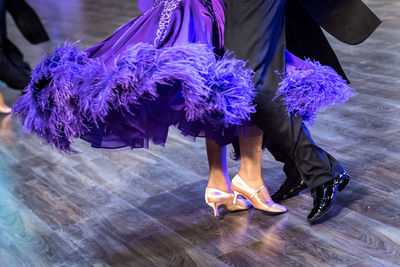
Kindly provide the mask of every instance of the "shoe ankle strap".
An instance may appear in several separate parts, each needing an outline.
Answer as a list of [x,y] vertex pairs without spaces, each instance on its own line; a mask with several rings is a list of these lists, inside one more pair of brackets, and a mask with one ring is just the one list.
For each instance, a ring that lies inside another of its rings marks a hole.
[[257,189],[253,191],[253,193],[250,198],[251,199],[252,199],[266,186],[264,185],[261,186]]

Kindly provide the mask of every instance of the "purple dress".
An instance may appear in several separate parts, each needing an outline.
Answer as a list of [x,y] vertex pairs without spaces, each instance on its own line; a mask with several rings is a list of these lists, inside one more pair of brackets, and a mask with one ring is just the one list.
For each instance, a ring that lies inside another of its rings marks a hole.
[[[52,55],[47,55],[33,72],[31,82],[13,108],[13,114],[21,119],[25,131],[34,133],[61,151],[71,151],[71,142],[76,138],[81,138],[100,148],[115,148],[127,146],[134,148],[148,147],[150,139],[154,144],[165,145],[170,125],[176,126],[185,136],[211,138],[221,145],[231,143],[237,135],[240,127],[247,125],[250,120],[250,114],[256,112],[253,103],[255,91],[252,81],[253,72],[245,66],[245,62],[223,54],[224,48],[224,5],[222,0],[162,0],[146,1],[140,0],[139,7],[144,13],[125,24],[106,40],[84,51],[70,44],[57,48]],[[277,91],[277,100],[287,106],[288,112],[296,113],[312,122],[318,109],[346,101],[351,94],[351,90],[343,79],[330,68],[308,60],[303,61],[286,52],[286,72]]]
[[121,27],[106,40],[84,51],[70,44],[57,48],[52,55],[47,55],[33,72],[31,81],[24,94],[13,107],[13,114],[21,119],[25,131],[36,134],[61,151],[71,151],[71,142],[76,138],[81,138],[90,142],[94,147],[113,148],[128,146],[135,148],[148,147],[149,140],[158,145],[165,145],[170,125],[178,127],[184,136],[199,137],[207,137],[215,140],[222,145],[230,142],[237,133],[239,128],[248,121],[251,113],[256,112],[252,103],[255,94],[252,82],[252,71],[245,67],[245,62],[223,55],[224,6],[221,0],[155,0],[153,5],[140,1],[139,6],[144,13]]

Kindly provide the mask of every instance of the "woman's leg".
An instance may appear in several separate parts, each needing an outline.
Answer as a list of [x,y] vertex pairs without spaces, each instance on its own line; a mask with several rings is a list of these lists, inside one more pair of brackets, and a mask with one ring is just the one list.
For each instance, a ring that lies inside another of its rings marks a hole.
[[[239,175],[249,186],[255,189],[259,188],[264,184],[261,172],[261,163],[262,149],[263,133],[257,126],[248,127],[246,135],[242,134],[239,137],[239,143],[241,155],[241,165]],[[209,177],[208,188],[215,188],[225,192],[231,193],[230,182],[227,167],[226,150],[226,146],[220,147],[215,141],[207,139],[206,143],[210,174]],[[270,197],[266,189],[267,194],[262,194],[266,197],[265,201],[271,201]]]
[[[242,134],[239,137],[239,142],[241,157],[241,166],[238,174],[251,188],[255,189],[259,188],[264,185],[264,184],[261,172],[262,144],[263,138],[263,133],[257,126],[248,127],[246,135]],[[271,201],[270,196],[266,187],[264,188],[267,190],[263,190],[264,201]]]
[[227,209],[232,211],[239,210],[243,210],[247,209],[251,206],[250,202],[243,199],[237,199],[234,204],[234,196],[230,187],[231,185],[229,177],[227,168],[226,151],[226,146],[220,147],[215,141],[207,139],[206,142],[207,152],[210,172],[209,179],[205,195],[206,203],[213,208],[215,216],[219,216],[218,207],[223,204]]
[[[207,204],[213,207],[215,216],[218,216],[218,206],[223,203],[231,210],[238,210],[250,208],[250,203],[236,197],[239,195],[243,195],[258,209],[273,213],[283,213],[287,211],[285,207],[273,202],[267,189],[264,185],[261,173],[261,162],[263,133],[259,128],[252,126],[247,129],[247,135],[243,134],[239,135],[239,143],[241,155],[241,165],[239,174],[234,178],[232,190],[228,175],[226,157],[226,147],[219,147],[214,141],[208,140],[206,142],[210,173],[209,181],[206,192],[206,200]],[[210,188],[214,188],[230,194],[234,188],[235,196],[231,194],[222,198],[221,193],[213,194],[209,192]]]
[[214,141],[206,138],[206,144],[207,152],[209,167],[209,177],[208,188],[214,188],[228,193],[232,193],[230,186],[230,181],[227,168],[226,151],[226,146],[220,146]]
[[263,137],[263,133],[257,126],[252,126],[247,129],[247,135],[241,134],[239,137],[239,142],[241,157],[241,166],[239,171],[239,175],[248,182],[251,186],[256,188],[262,185],[261,166],[262,144]]
[[248,128],[247,135],[239,134],[239,142],[241,157],[241,165],[239,173],[232,181],[231,187],[234,193],[234,203],[236,203],[238,194],[244,196],[252,203],[255,208],[271,213],[276,214],[283,213],[288,210],[283,206],[273,202],[267,188],[264,184],[261,173],[261,164],[262,150],[263,132],[255,126],[253,126]]

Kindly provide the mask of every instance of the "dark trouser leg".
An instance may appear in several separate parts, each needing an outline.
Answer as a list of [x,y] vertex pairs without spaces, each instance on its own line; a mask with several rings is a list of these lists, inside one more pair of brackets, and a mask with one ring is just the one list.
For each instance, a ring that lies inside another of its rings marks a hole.
[[48,41],[49,39],[47,32],[42,24],[40,19],[34,10],[30,7],[26,1],[22,0],[5,0],[6,4],[6,8],[13,18],[16,24],[16,25],[27,40],[34,44],[37,44]]
[[0,31],[1,37],[2,39],[5,35],[6,37],[6,9],[5,0],[0,0]]
[[285,153],[295,164],[302,178],[309,188],[313,188],[335,178],[341,173],[342,168],[336,160],[323,150],[314,144],[306,127],[300,117],[288,116],[285,107],[281,106],[279,99],[272,101],[281,78],[275,71],[283,73],[284,67],[285,34],[284,29],[284,1],[280,0],[226,0],[227,8],[226,12],[225,45],[228,50],[234,51],[237,57],[249,61],[249,66],[255,70],[255,83],[260,92],[255,100],[257,112],[252,118],[256,125],[264,131],[265,135]]
[[22,55],[18,49],[7,39],[6,34],[5,5],[4,0],[0,0],[0,65],[0,79],[4,82],[9,86],[16,89],[22,89],[29,83],[30,79],[30,69],[28,65],[22,60]]
[[348,80],[335,53],[329,43],[320,26],[304,8],[301,4],[299,0],[287,0],[285,6],[285,24],[287,48],[291,53],[302,59],[305,58],[310,58],[313,60],[318,60],[321,64],[331,66],[340,75],[345,79]]
[[301,180],[301,176],[296,165],[296,164],[293,159],[286,154],[277,144],[269,142],[266,146],[268,150],[273,156],[277,161],[284,163],[283,170],[288,180],[299,181]]
[[[330,155],[314,143],[307,128],[303,123],[301,118],[293,116],[289,117],[284,109],[275,106],[271,104],[263,103],[258,103],[257,113],[253,117],[256,124],[264,131],[265,135],[269,137],[274,144],[280,148],[281,153],[285,155],[282,159],[292,159],[296,166],[299,172],[301,177],[309,188],[313,188],[337,177],[343,170],[339,163]],[[270,102],[273,99],[269,98]]]

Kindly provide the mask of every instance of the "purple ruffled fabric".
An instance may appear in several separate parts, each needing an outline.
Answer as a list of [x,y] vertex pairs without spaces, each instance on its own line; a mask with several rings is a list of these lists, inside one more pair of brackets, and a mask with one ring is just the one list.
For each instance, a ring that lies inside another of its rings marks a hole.
[[[108,135],[117,140],[126,140],[125,145],[131,145],[124,135],[130,132],[139,139],[152,139],[152,135],[159,136],[163,141],[167,137],[167,128],[171,125],[179,125],[184,134],[205,135],[222,136],[225,127],[238,126],[249,120],[249,115],[255,111],[252,101],[255,95],[252,79],[253,72],[246,68],[244,62],[227,56],[217,59],[211,49],[202,44],[186,44],[156,49],[151,44],[139,43],[128,48],[117,57],[113,66],[107,67],[98,59],[88,57],[87,53],[71,45],[57,48],[52,55],[47,55],[33,72],[31,81],[24,94],[13,107],[13,114],[22,120],[25,131],[36,134],[61,151],[72,151],[71,146],[73,139],[92,134],[103,128],[101,135]],[[165,118],[165,112],[179,112],[159,125],[162,129],[147,130],[137,126],[150,124],[152,119],[158,116]],[[130,124],[129,129],[118,131],[118,126]],[[150,102],[153,115],[145,117]],[[138,124],[131,124],[136,120]],[[118,123],[115,119],[117,113]]]
[[353,94],[353,89],[347,85],[347,82],[330,67],[321,65],[319,62],[306,59],[303,63],[285,74],[278,88],[275,98],[282,97],[282,103],[287,106],[288,113],[298,114],[307,122],[311,124],[315,121],[318,110],[345,103]]
[[77,48],[67,44],[66,46],[57,48],[52,56],[46,55],[42,62],[33,70],[30,83],[24,91],[24,95],[20,97],[14,106],[12,111],[13,115],[18,116],[22,121],[23,129],[29,133],[34,133],[59,149],[63,151],[70,149],[70,141],[87,131],[87,127],[84,122],[84,118],[80,112],[80,107],[76,96],[81,83],[88,77],[93,76],[92,72],[97,72],[101,65],[97,60],[88,58],[86,53]]

